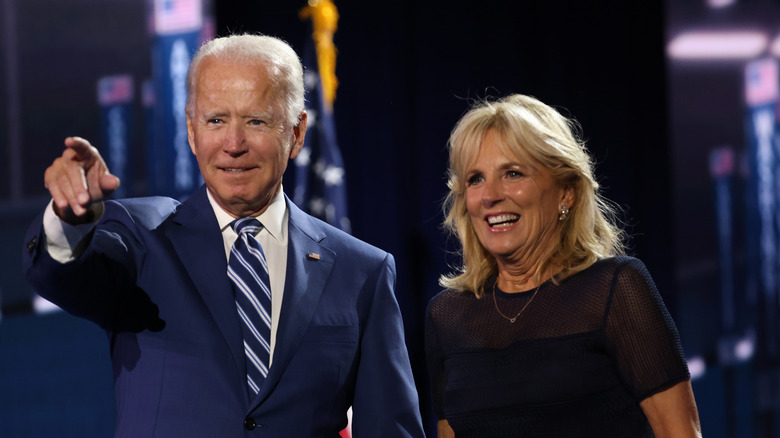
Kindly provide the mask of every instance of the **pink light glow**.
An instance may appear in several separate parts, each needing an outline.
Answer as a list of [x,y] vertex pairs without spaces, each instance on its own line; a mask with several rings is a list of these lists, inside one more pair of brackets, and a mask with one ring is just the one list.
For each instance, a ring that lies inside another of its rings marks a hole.
[[755,57],[761,54],[766,50],[768,43],[768,37],[763,32],[739,31],[732,31],[728,32],[690,32],[679,35],[671,40],[667,47],[667,52],[670,57],[676,59],[747,59]]

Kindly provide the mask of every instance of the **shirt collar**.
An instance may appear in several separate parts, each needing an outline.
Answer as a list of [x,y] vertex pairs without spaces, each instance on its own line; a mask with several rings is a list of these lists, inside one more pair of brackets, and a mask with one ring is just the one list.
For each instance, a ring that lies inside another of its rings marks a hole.
[[[286,236],[284,232],[284,221],[287,215],[287,207],[283,193],[283,187],[279,191],[262,214],[255,217],[261,222],[263,226],[273,238],[283,245],[286,243]],[[225,231],[235,219],[219,206],[208,189],[207,192],[208,199],[217,219],[221,231]]]

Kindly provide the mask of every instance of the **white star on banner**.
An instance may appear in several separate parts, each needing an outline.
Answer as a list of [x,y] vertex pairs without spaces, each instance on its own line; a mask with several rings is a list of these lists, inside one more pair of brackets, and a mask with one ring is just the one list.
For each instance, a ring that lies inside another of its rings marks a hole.
[[334,221],[336,212],[335,207],[333,204],[328,204],[325,210],[325,214],[327,221]]
[[296,166],[303,167],[308,166],[310,162],[311,154],[311,148],[307,147],[303,147],[300,151],[298,156],[296,157],[295,162]]
[[325,212],[326,205],[325,201],[321,198],[317,197],[317,198],[312,197],[309,202],[309,206],[310,210],[313,215],[321,215]]
[[306,110],[307,116],[307,131],[316,127],[317,126],[318,118],[318,113],[316,110],[312,109],[308,109]]
[[319,159],[312,167],[312,171],[318,176],[322,177],[323,173],[327,170],[327,167],[324,160],[323,159]]
[[318,74],[311,71],[306,71],[304,74],[304,81],[306,89],[309,90],[315,89],[319,84],[319,78]]
[[322,177],[326,184],[331,186],[336,185],[341,185],[343,181],[344,171],[342,168],[334,166],[328,166],[322,174]]

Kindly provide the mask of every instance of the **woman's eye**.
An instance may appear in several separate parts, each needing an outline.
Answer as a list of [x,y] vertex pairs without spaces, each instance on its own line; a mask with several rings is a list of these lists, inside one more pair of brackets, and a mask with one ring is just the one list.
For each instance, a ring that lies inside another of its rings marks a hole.
[[519,178],[523,176],[523,173],[518,171],[510,170],[511,171],[507,171],[506,175],[510,178]]
[[473,175],[468,178],[467,181],[467,185],[470,186],[478,183],[482,181],[483,179],[482,175],[476,174],[478,175]]

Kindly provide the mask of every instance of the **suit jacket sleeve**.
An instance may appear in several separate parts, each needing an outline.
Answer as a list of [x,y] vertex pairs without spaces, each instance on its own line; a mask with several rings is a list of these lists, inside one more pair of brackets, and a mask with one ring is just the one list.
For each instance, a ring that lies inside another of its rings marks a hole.
[[399,307],[394,294],[395,278],[395,264],[392,256],[387,254],[378,274],[373,298],[361,340],[361,353],[355,388],[352,431],[355,438],[378,437],[424,437],[420,416],[419,404],[404,337],[403,324]]
[[[91,233],[82,243],[84,248],[78,250],[80,256],[66,263],[61,263],[53,259],[47,251],[45,234],[42,222],[43,213],[33,223],[28,230],[23,258],[23,264],[28,280],[39,294],[74,315],[88,319],[111,331],[137,331],[159,328],[158,312],[145,293],[136,286],[137,271],[143,260],[145,249],[136,234],[137,226],[146,219],[133,216],[125,205],[109,200],[104,216],[100,219]],[[172,211],[174,204],[165,205],[167,211]]]

